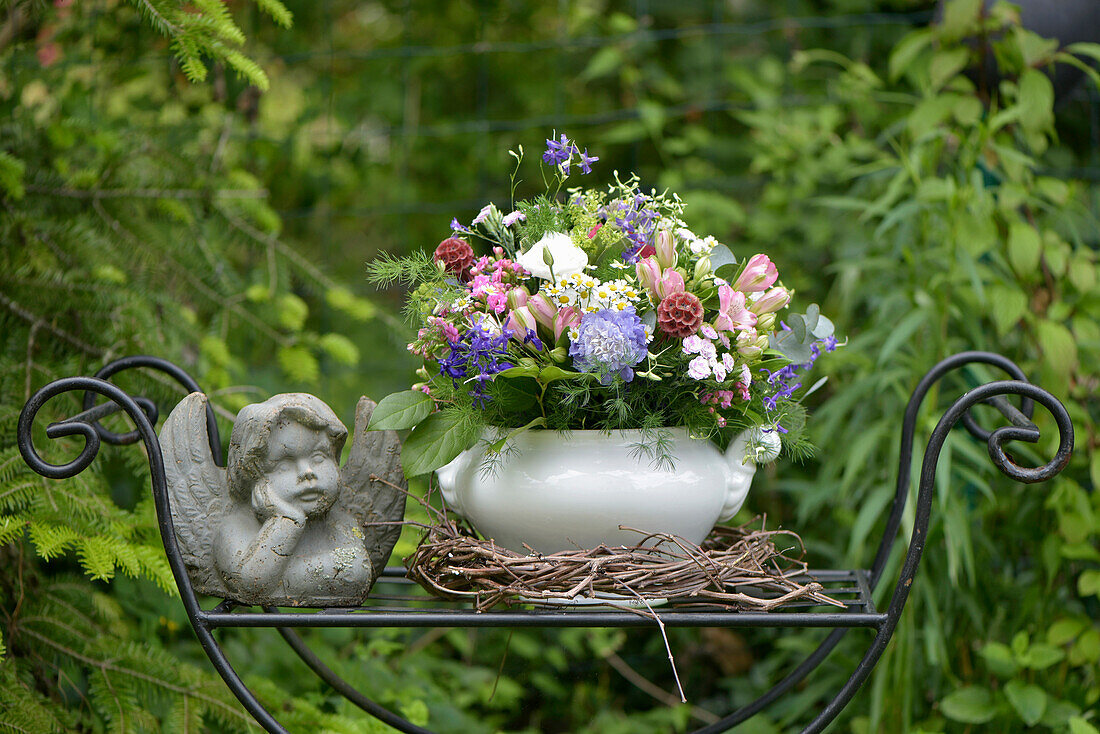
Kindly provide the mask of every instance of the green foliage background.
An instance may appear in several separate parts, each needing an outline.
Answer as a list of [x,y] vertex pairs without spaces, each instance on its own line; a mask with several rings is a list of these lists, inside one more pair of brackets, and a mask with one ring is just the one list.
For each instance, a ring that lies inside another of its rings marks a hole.
[[[211,393],[226,430],[236,408],[274,392],[308,388],[350,419],[356,396],[400,389],[411,379],[397,293],[370,293],[362,267],[376,252],[434,247],[453,215],[467,221],[485,201],[507,197],[510,146],[535,151],[556,126],[602,157],[598,171],[637,170],[646,181],[682,192],[695,230],[712,232],[742,256],[768,251],[805,302],[819,301],[851,343],[819,365],[831,377],[810,425],[821,456],[763,473],[747,509],[801,533],[818,568],[868,564],[893,487],[900,415],[917,378],[941,357],[969,347],[1003,352],[1071,407],[1079,446],[1067,473],[1047,486],[1023,487],[995,474],[981,446],[955,435],[943,455],[929,546],[901,626],[884,659],[833,729],[858,732],[1013,730],[1095,733],[1100,685],[1097,404],[1100,345],[1098,94],[1088,83],[1057,106],[1041,69],[1072,59],[1012,26],[1011,12],[982,19],[973,0],[951,2],[940,29],[929,33],[930,3],[905,0],[491,2],[242,2],[153,0],[44,3],[0,1],[0,682],[0,731],[235,731],[250,726],[187,630],[160,548],[141,449],[107,447],[89,471],[63,483],[41,479],[24,467],[13,442],[19,407],[35,388],[57,377],[90,373],[115,356],[151,352],[185,365]],[[665,705],[635,685],[637,675],[673,690],[662,641],[646,631],[393,631],[364,635],[325,630],[310,637],[323,658],[386,705],[440,732],[680,732],[752,700],[817,644],[821,632],[672,631],[671,642],[691,705]],[[294,731],[385,731],[320,685],[267,634],[242,631],[224,638],[247,680]],[[855,630],[807,683],[738,731],[795,731],[841,686],[868,640]],[[45,440],[44,425],[77,411],[74,398],[53,400],[38,422],[35,445],[57,462],[77,454],[79,443]],[[1003,81],[965,75],[981,52],[963,39],[995,30]],[[924,435],[969,381],[995,376],[977,371],[944,388],[919,421]],[[171,405],[181,396],[169,384],[134,375],[123,386]],[[1025,455],[1037,462],[1053,453],[1053,424],[1039,416],[1047,441]]]

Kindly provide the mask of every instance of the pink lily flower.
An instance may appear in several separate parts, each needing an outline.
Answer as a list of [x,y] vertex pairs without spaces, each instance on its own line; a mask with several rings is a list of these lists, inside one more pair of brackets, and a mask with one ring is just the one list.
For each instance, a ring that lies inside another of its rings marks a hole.
[[558,310],[553,320],[552,328],[554,336],[556,342],[560,341],[564,332],[568,329],[579,325],[580,323],[582,314],[579,310],[571,306],[567,306]]
[[665,270],[660,280],[657,285],[657,291],[658,295],[662,300],[673,294],[686,291],[686,286],[683,276],[676,270],[670,268]]
[[736,290],[723,283],[719,288],[719,313],[714,322],[714,327],[720,331],[731,331],[753,327],[756,323],[756,315],[747,309],[745,295],[742,291]]
[[512,331],[512,338],[522,342],[527,336],[529,331],[537,329],[538,324],[530,310],[525,305],[512,310],[509,315],[507,320],[503,327]]
[[770,260],[767,255],[758,254],[750,258],[744,270],[733,285],[735,289],[746,293],[763,291],[770,287],[776,280],[778,276],[776,267]]

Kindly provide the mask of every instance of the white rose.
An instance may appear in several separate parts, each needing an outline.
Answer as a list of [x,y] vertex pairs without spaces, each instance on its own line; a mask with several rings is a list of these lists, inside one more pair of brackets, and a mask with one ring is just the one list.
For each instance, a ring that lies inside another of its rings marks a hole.
[[[566,234],[558,232],[548,232],[526,252],[519,255],[516,261],[534,276],[546,280],[559,279],[582,271],[588,264],[587,254],[572,242],[571,238]],[[553,279],[551,275],[551,266],[546,263],[544,253],[549,252],[553,262]]]

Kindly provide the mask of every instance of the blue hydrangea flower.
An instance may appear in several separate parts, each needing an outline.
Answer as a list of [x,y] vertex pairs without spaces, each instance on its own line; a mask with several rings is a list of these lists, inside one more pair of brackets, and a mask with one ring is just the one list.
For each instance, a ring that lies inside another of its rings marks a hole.
[[575,367],[580,371],[599,374],[601,384],[609,385],[616,374],[629,383],[635,374],[632,368],[646,357],[648,340],[645,328],[632,307],[621,311],[608,309],[585,314],[582,318],[570,345],[569,354],[573,359]]
[[462,335],[459,340],[449,344],[451,351],[449,355],[439,361],[441,374],[451,377],[454,385],[457,389],[460,381],[473,382],[473,389],[468,392],[473,398],[473,404],[477,407],[483,407],[488,399],[484,393],[485,383],[497,373],[514,366],[510,363],[499,358],[507,356],[508,339],[513,335],[510,330],[504,329],[497,335],[485,330],[480,324],[475,324]]

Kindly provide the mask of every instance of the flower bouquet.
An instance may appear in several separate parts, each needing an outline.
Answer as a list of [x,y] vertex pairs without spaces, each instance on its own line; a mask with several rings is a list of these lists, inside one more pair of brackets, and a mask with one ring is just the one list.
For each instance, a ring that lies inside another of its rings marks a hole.
[[[605,437],[623,437],[638,462],[671,472],[685,440],[707,439],[720,449],[736,442],[737,456],[723,472],[737,471],[737,465],[773,460],[782,446],[795,454],[807,449],[801,434],[806,415],[796,395],[802,376],[820,353],[837,347],[831,322],[812,304],[801,314],[789,310],[792,292],[781,284],[776,267],[765,253],[741,258],[712,236],[699,236],[684,223],[684,204],[674,193],[643,190],[635,175],[601,188],[570,187],[570,176],[589,174],[598,159],[563,135],[554,135],[540,159],[546,192],[529,200],[514,200],[516,176],[524,160],[524,150],[508,151],[516,161],[510,205],[487,204],[468,225],[452,220],[452,233],[431,252],[405,257],[382,256],[368,266],[370,280],[385,286],[400,281],[410,288],[406,314],[419,330],[407,349],[425,360],[413,389],[385,397],[373,412],[372,429],[409,429],[401,460],[409,477],[440,469],[445,491],[459,455],[477,454],[478,475],[495,475],[510,463],[509,455],[533,450],[535,443],[560,443],[551,437],[591,431]],[[576,465],[569,453],[556,461]]]

